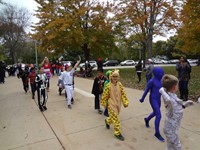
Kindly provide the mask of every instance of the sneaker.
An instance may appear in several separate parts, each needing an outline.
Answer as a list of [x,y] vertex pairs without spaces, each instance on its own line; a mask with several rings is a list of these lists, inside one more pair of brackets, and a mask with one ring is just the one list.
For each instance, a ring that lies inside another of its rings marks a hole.
[[106,128],[109,129],[110,129],[110,126],[107,122],[105,118],[105,120]]
[[74,104],[74,99],[72,97],[71,101],[71,104]]
[[41,107],[39,107],[40,111],[43,112],[45,110]]
[[146,119],[148,118],[144,118],[145,124],[147,128],[150,128],[149,123],[150,122]]
[[154,135],[159,141],[164,142],[165,142],[165,139],[159,134],[154,134]]
[[71,105],[68,105],[68,108],[71,109],[72,108]]
[[44,108],[42,109],[47,110],[47,107],[45,106],[42,107]]
[[122,141],[126,140],[125,139],[120,133],[119,135],[115,135],[116,138]]

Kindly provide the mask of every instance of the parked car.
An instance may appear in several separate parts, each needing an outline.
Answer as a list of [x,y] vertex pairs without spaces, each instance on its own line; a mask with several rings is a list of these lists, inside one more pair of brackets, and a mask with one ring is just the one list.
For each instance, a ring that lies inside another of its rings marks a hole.
[[175,64],[179,62],[179,60],[177,59],[172,59],[174,60],[169,60],[170,65],[171,64]]
[[[94,60],[90,60],[89,62],[90,66],[95,67],[97,67],[97,62]],[[83,67],[85,67],[85,63],[81,63],[80,65],[79,63],[79,67],[85,68]]]
[[103,66],[114,66],[119,65],[119,62],[116,60],[107,60],[104,64],[103,62]]
[[170,62],[167,60],[160,60],[164,63],[162,64],[168,64]]
[[70,66],[71,64],[72,66],[74,62],[72,61],[62,61],[62,63],[65,67],[66,64]]
[[135,65],[135,61],[133,60],[126,60],[122,62],[119,64],[122,66],[130,66]]
[[188,59],[188,62],[191,64],[197,64],[198,63],[198,59]]
[[153,63],[154,61],[154,64],[163,64],[163,61],[159,59],[154,59]]

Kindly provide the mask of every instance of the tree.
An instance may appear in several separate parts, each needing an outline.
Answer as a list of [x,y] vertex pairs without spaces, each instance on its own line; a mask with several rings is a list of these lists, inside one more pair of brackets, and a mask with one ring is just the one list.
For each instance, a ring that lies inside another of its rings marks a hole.
[[200,18],[200,4],[198,0],[187,0],[184,4],[184,5],[181,17],[182,25],[178,31],[179,43],[178,47],[184,52],[191,55],[197,55],[200,57]]
[[50,1],[40,0],[35,0],[39,5],[36,16],[40,19],[39,23],[34,27],[36,32],[33,36],[33,38],[42,42],[41,47],[43,51],[50,47],[56,50],[56,54],[63,53],[70,50],[75,51],[81,49],[84,53],[85,59],[89,60],[92,52],[92,56],[97,58],[100,55],[106,55],[107,49],[111,50],[117,48],[114,44],[114,37],[112,31],[112,21],[107,16],[109,9],[109,5],[102,4],[95,0],[73,0],[69,1],[63,0]]
[[154,56],[159,55],[163,55],[167,56],[167,53],[166,48],[167,50],[166,46],[167,42],[165,41],[158,41],[154,43],[153,44],[152,55]]
[[12,63],[16,63],[17,61],[17,50],[19,50],[21,49],[20,45],[22,44],[26,37],[25,28],[28,26],[29,22],[29,18],[30,18],[28,10],[27,10],[24,8],[18,8],[12,5],[8,4],[7,3],[0,14],[0,37],[2,42],[5,49],[8,49],[10,58],[12,59]]
[[176,0],[171,1],[167,0],[140,0],[142,1],[134,0],[121,0],[120,2],[116,2],[114,6],[115,13],[118,19],[125,22],[127,31],[126,32],[129,36],[133,34],[140,35],[143,59],[145,60],[146,58],[146,52],[148,52],[148,58],[151,58],[152,54],[152,44],[153,36],[156,35],[164,35],[166,32],[176,28],[178,25],[176,21],[178,21],[178,14],[180,11],[180,3]]

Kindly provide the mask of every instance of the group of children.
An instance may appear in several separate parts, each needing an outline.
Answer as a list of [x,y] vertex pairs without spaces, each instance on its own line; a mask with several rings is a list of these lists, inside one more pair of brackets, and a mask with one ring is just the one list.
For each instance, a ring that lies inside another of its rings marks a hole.
[[41,66],[38,74],[37,74],[34,66],[31,66],[30,71],[26,67],[22,66],[21,70],[19,72],[18,77],[21,78],[22,78],[23,88],[24,86],[24,92],[25,90],[26,94],[29,89],[29,83],[30,83],[32,98],[33,99],[35,99],[35,93],[37,90],[38,104],[40,111],[48,110],[47,109],[46,104],[48,96],[47,95],[47,87],[48,79],[45,73],[44,72],[44,68],[45,67]]
[[[161,106],[161,97],[162,95],[166,110],[166,114],[164,126],[164,133],[166,137],[167,141],[167,149],[181,150],[181,144],[178,136],[178,132],[183,114],[183,109],[193,104],[192,100],[184,102],[177,97],[176,93],[178,89],[178,79],[172,75],[164,74],[164,70],[160,67],[155,67],[153,70],[154,78],[150,79],[147,84],[144,92],[139,102],[143,103],[147,94],[150,90],[149,101],[153,111],[150,115],[144,118],[145,125],[148,129],[150,127],[149,123],[151,119],[155,117],[155,132],[154,136],[160,141],[164,142],[166,140],[161,136],[159,128],[160,128],[161,112],[160,108]],[[125,92],[123,86],[119,80],[120,76],[119,74],[119,70],[108,70],[105,77],[103,73],[103,69],[98,69],[97,74],[94,80],[92,91],[95,97],[95,109],[97,109],[99,114],[103,113],[100,104],[105,108],[104,114],[107,118],[105,120],[106,129],[110,129],[110,126],[113,122],[114,126],[114,136],[120,140],[124,141],[124,137],[121,133],[121,127],[120,123],[119,114],[121,110],[121,106],[128,107],[129,102]],[[27,80],[30,80],[31,90],[33,100],[35,97],[35,91],[37,91],[38,97],[38,106],[41,111],[47,110],[46,104],[48,96],[47,92],[47,88],[48,79],[44,71],[44,67],[40,67],[39,75],[38,73],[37,75],[33,66],[27,76]],[[65,89],[67,97],[66,97],[68,108],[71,109],[72,100],[73,96],[73,81],[75,69],[80,63],[80,58],[74,66],[74,68],[70,65],[65,65],[65,71],[62,72],[59,78],[59,82],[62,81],[62,85]],[[24,87],[25,91],[27,92],[27,87]]]
[[[144,118],[145,125],[148,129],[150,127],[149,123],[151,119],[155,117],[155,132],[154,136],[160,141],[164,142],[166,140],[161,136],[159,128],[160,128],[161,112],[160,108],[161,106],[161,96],[162,96],[166,110],[166,114],[164,126],[164,133],[166,137],[167,145],[167,150],[181,150],[181,144],[178,136],[178,132],[183,114],[183,109],[194,104],[193,101],[187,100],[189,101],[184,102],[177,97],[176,93],[178,89],[178,80],[174,75],[164,74],[164,70],[160,67],[155,67],[153,70],[154,78],[150,79],[147,84],[144,92],[139,102],[143,103],[147,94],[150,90],[149,101],[153,111],[150,115]],[[124,139],[121,133],[120,126],[119,114],[121,109],[121,105],[127,107],[129,102],[128,101],[126,94],[122,85],[119,81],[119,70],[108,71],[106,72],[107,78],[104,76],[102,70],[98,70],[97,76],[94,81],[92,92],[95,96],[95,110],[96,108],[101,115],[102,111],[99,104],[101,104],[105,109],[104,115],[108,117],[105,120],[106,129],[110,129],[110,125],[114,122],[114,136],[123,141]],[[103,88],[104,83],[107,85]],[[105,113],[107,110],[107,114]]]

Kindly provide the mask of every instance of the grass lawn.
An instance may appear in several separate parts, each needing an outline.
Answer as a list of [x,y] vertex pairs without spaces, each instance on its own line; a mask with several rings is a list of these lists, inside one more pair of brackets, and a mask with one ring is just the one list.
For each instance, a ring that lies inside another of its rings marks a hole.
[[[120,79],[123,85],[126,87],[142,90],[144,90],[146,85],[146,80],[144,71],[142,74],[142,80],[140,84],[138,84],[138,78],[136,73],[135,68],[131,68],[127,69],[127,68],[125,69],[119,69],[120,71]],[[191,99],[195,101],[197,101],[198,97],[200,97],[200,67],[196,66],[194,66],[192,67],[191,78],[189,82],[189,99]],[[165,66],[167,67],[163,67],[165,74],[171,74],[177,76],[177,72],[174,66]],[[178,93],[177,93],[178,95],[180,94]],[[105,69],[105,71],[104,74],[106,71]]]

